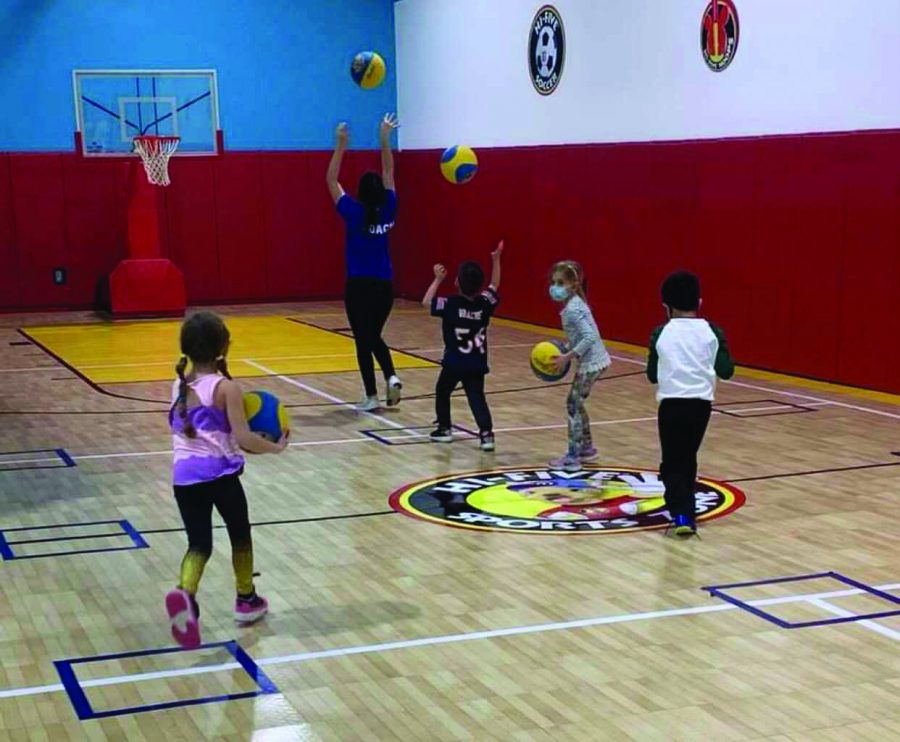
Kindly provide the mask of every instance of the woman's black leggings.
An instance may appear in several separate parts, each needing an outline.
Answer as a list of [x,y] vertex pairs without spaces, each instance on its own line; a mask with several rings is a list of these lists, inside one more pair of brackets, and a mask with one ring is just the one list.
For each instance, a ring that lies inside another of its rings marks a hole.
[[395,371],[390,351],[381,336],[384,327],[390,314],[394,300],[392,283],[387,280],[371,278],[347,278],[345,290],[345,307],[354,338],[358,363],[367,396],[375,396],[377,392],[373,356],[378,363],[386,379],[394,375]]

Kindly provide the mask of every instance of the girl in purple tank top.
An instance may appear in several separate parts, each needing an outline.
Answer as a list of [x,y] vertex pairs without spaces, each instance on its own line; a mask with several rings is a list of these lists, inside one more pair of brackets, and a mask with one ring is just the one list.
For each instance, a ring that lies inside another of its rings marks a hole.
[[[204,568],[212,552],[212,509],[216,508],[225,522],[231,545],[236,587],[235,620],[247,624],[262,618],[268,610],[268,602],[256,593],[253,581],[253,550],[246,498],[239,478],[245,464],[242,450],[254,453],[279,453],[287,447],[288,434],[275,444],[250,431],[244,410],[241,390],[229,375],[225,358],[229,347],[230,335],[222,319],[212,312],[200,312],[187,319],[182,326],[180,341],[183,355],[176,367],[178,378],[173,387],[169,421],[173,436],[174,463],[173,470],[174,493],[188,537],[188,549],[182,561],[178,586],[166,595],[166,605],[173,637],[181,646],[190,648],[200,645],[199,610],[196,595]],[[190,373],[186,374],[188,360],[191,364]]]

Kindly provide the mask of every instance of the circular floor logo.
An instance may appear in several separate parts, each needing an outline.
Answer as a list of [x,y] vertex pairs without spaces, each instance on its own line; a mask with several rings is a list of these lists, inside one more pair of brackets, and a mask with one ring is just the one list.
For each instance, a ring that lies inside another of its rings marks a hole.
[[707,6],[704,12],[701,28],[701,48],[704,60],[710,69],[717,72],[722,71],[728,67],[733,60],[737,50],[739,38],[739,23],[737,11],[733,0],[712,0]]
[[565,58],[565,35],[561,16],[554,6],[544,5],[535,15],[530,32],[528,50],[531,80],[537,92],[542,95],[551,95],[558,85],[563,71]]
[[[502,531],[535,534],[593,534],[665,528],[670,523],[663,497],[665,488],[655,472],[627,468],[603,468],[586,466],[582,471],[571,473],[540,467],[494,470],[446,476],[405,486],[390,495],[390,504],[396,510],[412,517],[443,525],[482,531]],[[698,480],[696,496],[697,521],[714,519],[732,513],[744,504],[745,498],[742,492],[728,484],[703,478]]]

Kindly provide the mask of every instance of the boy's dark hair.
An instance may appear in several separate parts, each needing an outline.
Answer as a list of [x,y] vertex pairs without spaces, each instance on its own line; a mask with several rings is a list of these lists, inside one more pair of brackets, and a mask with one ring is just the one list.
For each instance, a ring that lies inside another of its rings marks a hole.
[[483,269],[476,261],[466,261],[460,265],[458,272],[458,282],[461,293],[467,297],[471,297],[475,295],[482,289],[485,278]]
[[379,209],[384,205],[387,195],[386,190],[381,176],[374,172],[365,172],[360,178],[357,195],[359,201],[365,209],[365,225],[366,229],[371,226],[377,224],[379,219]]
[[223,320],[217,314],[207,311],[202,311],[193,315],[183,323],[180,335],[180,346],[183,355],[176,365],[176,370],[179,380],[179,388],[175,409],[182,421],[185,436],[193,439],[196,435],[196,431],[187,416],[187,397],[188,387],[185,373],[189,359],[194,365],[215,363],[218,371],[227,378],[231,378],[224,355],[230,339],[230,334]]
[[687,311],[697,311],[700,303],[700,282],[696,275],[687,271],[679,271],[671,274],[664,280],[661,289],[662,302],[672,310]]

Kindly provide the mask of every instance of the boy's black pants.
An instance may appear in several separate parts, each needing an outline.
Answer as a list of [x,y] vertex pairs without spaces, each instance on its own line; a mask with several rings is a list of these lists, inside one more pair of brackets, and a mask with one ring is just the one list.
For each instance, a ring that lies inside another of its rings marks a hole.
[[695,488],[698,464],[697,457],[711,414],[711,402],[703,399],[669,398],[660,403],[658,411],[658,424],[662,455],[660,475],[665,487],[665,501],[671,517],[684,515],[693,519],[695,515]]
[[466,395],[472,412],[478,426],[479,432],[492,432],[492,419],[484,391],[484,386],[486,373],[482,371],[471,372],[461,371],[443,367],[438,378],[436,386],[436,411],[438,428],[449,429],[451,425],[451,405],[450,398],[452,393],[459,383],[462,383]]

